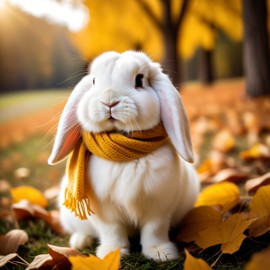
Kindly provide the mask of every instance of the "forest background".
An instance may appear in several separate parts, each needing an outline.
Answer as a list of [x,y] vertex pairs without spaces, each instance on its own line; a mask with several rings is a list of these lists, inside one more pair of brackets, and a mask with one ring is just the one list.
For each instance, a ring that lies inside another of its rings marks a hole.
[[[146,51],[153,60],[160,62],[181,93],[190,120],[191,132],[196,161],[195,165],[202,183],[202,192],[195,208],[190,213],[192,223],[188,217],[184,222],[191,231],[180,231],[174,238],[180,248],[181,260],[159,264],[141,256],[138,240],[131,256],[121,260],[121,269],[182,269],[190,254],[204,260],[206,269],[269,269],[270,208],[269,172],[270,162],[270,62],[269,54],[270,0],[69,0],[0,0],[0,246],[11,238],[11,250],[0,250],[0,265],[10,269],[42,269],[46,266],[67,269],[71,269],[70,251],[55,246],[68,246],[68,236],[62,233],[58,221],[56,202],[60,180],[64,172],[64,163],[54,166],[48,166],[47,161],[61,111],[72,89],[86,72],[93,58],[107,50],[123,51],[131,49]],[[224,228],[224,239],[215,238],[215,228]],[[40,259],[42,253],[44,265],[37,266],[35,258]],[[94,252],[94,247],[81,251],[86,255]],[[257,253],[263,266],[252,260]],[[203,240],[193,231],[198,231],[207,237]]]

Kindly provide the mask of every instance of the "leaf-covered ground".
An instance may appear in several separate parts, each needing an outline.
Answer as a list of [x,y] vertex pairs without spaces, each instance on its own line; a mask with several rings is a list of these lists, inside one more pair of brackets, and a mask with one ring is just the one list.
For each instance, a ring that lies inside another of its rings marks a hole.
[[[178,244],[181,260],[159,263],[146,259],[140,252],[139,238],[132,239],[132,254],[121,259],[121,269],[215,269],[269,269],[270,252],[268,247],[270,242],[270,193],[269,189],[270,177],[270,98],[251,100],[244,96],[244,85],[242,81],[222,81],[211,87],[203,87],[197,84],[185,86],[182,95],[190,118],[193,143],[196,155],[196,166],[202,182],[202,191],[195,208],[185,219],[181,228],[171,233],[171,237]],[[69,269],[73,260],[70,256],[76,252],[58,248],[68,246],[68,236],[62,233],[59,226],[56,200],[59,182],[64,171],[64,163],[54,167],[46,165],[59,113],[63,105],[63,98],[69,93],[65,92],[45,92],[14,96],[1,96],[0,143],[0,197],[1,201],[0,242],[0,265],[5,269],[49,269],[55,264],[65,269]],[[79,266],[85,262],[93,267],[88,269],[101,269],[101,263],[105,269],[117,269],[117,252],[105,261],[96,261],[96,257],[83,257],[73,263]],[[79,256],[94,254],[95,245],[82,251]],[[40,267],[36,262],[32,263],[36,256],[43,254]],[[10,246],[10,250],[7,249],[7,242]],[[263,259],[264,265],[259,264]],[[18,108],[17,114],[13,111]],[[19,186],[22,190],[14,188]],[[108,267],[113,264],[115,268]],[[33,191],[30,187],[37,188]]]

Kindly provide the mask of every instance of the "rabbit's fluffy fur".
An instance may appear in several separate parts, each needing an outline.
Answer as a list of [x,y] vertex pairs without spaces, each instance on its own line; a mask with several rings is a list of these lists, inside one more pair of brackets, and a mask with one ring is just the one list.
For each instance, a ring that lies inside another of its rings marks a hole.
[[92,64],[88,75],[83,78],[74,89],[65,107],[60,120],[56,137],[49,163],[55,163],[61,160],[71,151],[81,135],[81,128],[94,133],[106,131],[114,131],[127,133],[137,130],[144,130],[153,128],[162,121],[169,136],[170,140],[157,150],[141,158],[126,162],[118,162],[106,160],[94,155],[91,156],[88,167],[92,187],[95,195],[93,200],[92,207],[95,213],[86,220],[81,220],[63,205],[64,193],[67,183],[66,176],[62,181],[59,199],[60,203],[60,217],[62,225],[71,235],[70,246],[74,248],[81,248],[90,244],[93,238],[98,238],[100,243],[97,249],[97,256],[102,258],[119,247],[122,254],[129,254],[129,243],[128,236],[136,231],[140,232],[143,255],[161,261],[179,258],[178,250],[168,237],[170,226],[176,226],[187,212],[192,208],[199,191],[199,182],[195,171],[192,165],[188,163],[193,161],[192,147],[190,140],[188,120],[180,96],[158,64],[153,62],[144,53],[129,51],[121,54],[114,52],[107,52],[98,57]]

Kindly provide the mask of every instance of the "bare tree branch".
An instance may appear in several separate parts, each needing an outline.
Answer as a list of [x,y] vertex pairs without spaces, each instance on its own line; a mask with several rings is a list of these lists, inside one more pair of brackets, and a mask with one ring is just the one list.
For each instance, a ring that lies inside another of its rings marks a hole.
[[185,15],[186,15],[187,11],[191,1],[193,0],[183,0],[182,3],[181,7],[180,8],[180,13],[174,25],[175,29],[175,31],[179,31],[178,30],[181,25]]
[[140,6],[142,9],[148,16],[152,21],[154,24],[158,29],[158,30],[162,31],[163,27],[163,25],[161,21],[159,19],[154,13],[149,5],[143,0],[136,0],[136,1]]

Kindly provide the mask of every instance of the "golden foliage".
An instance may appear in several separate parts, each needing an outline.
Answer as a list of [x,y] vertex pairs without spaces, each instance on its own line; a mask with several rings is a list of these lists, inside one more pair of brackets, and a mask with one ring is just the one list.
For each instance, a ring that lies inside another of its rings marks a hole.
[[184,270],[195,270],[193,269],[200,270],[210,270],[212,269],[204,260],[199,258],[199,259],[194,257],[185,249],[186,258],[184,264]]
[[196,207],[206,205],[218,205],[222,206],[223,211],[225,212],[233,208],[239,202],[240,196],[240,191],[238,187],[234,184],[229,182],[224,182],[212,185],[211,185],[203,189],[199,196],[195,205]]
[[223,253],[227,253],[231,254],[238,251],[243,241],[247,237],[242,233],[252,224],[253,220],[247,220],[245,215],[241,214],[234,214],[228,218],[225,222],[220,222],[220,224],[210,225],[204,230],[199,232],[199,238],[195,241],[197,245],[204,249],[216,245],[221,244],[221,250]]
[[[85,0],[85,5],[89,8],[90,16],[90,20],[87,26],[78,33],[72,34],[71,39],[85,58],[89,60],[100,53],[109,50],[115,50],[121,52],[129,49],[142,48],[156,60],[160,60],[163,55],[163,50],[162,41],[163,35],[162,30],[157,27],[146,12],[141,7],[136,0],[122,1],[124,0],[106,0],[102,1],[96,0]],[[215,46],[217,29],[221,29],[225,32],[232,38],[236,40],[241,40],[242,36],[241,0],[221,0],[217,1],[211,0],[205,0],[203,1],[195,0],[191,2],[182,24],[179,29],[178,51],[184,58],[188,58],[192,56],[197,48],[200,47],[211,50]],[[161,1],[145,0],[141,0],[146,4],[153,13],[157,20],[162,24],[162,7]],[[176,22],[180,13],[182,0],[174,0],[172,3],[172,16]]]
[[249,235],[257,237],[265,233],[270,230],[270,185],[269,185],[259,188],[252,200],[250,204],[250,210],[249,214],[250,218],[256,218],[259,220],[256,220],[252,226],[251,226],[249,231]]
[[119,269],[120,261],[120,249],[117,249],[117,250],[108,254],[104,259],[100,259],[93,255],[91,255],[88,257],[73,256],[69,257],[69,261],[71,262],[72,266],[72,270],[98,270],[96,269],[103,270],[117,270]]
[[10,189],[11,194],[13,199],[13,202],[18,202],[22,200],[27,200],[32,203],[35,204],[39,205],[42,207],[47,207],[48,203],[48,202],[44,195],[38,190],[30,186],[21,186],[14,188]]
[[199,232],[207,228],[208,226],[213,225],[215,226],[221,222],[221,213],[212,207],[210,206],[200,206],[191,210],[184,219],[182,223],[181,224],[180,230],[178,235],[178,239],[179,241],[190,242],[195,241],[197,240],[194,240],[199,238]]
[[246,264],[245,270],[269,270],[270,268],[270,248],[268,248],[260,252],[255,253],[252,257],[250,261]]

